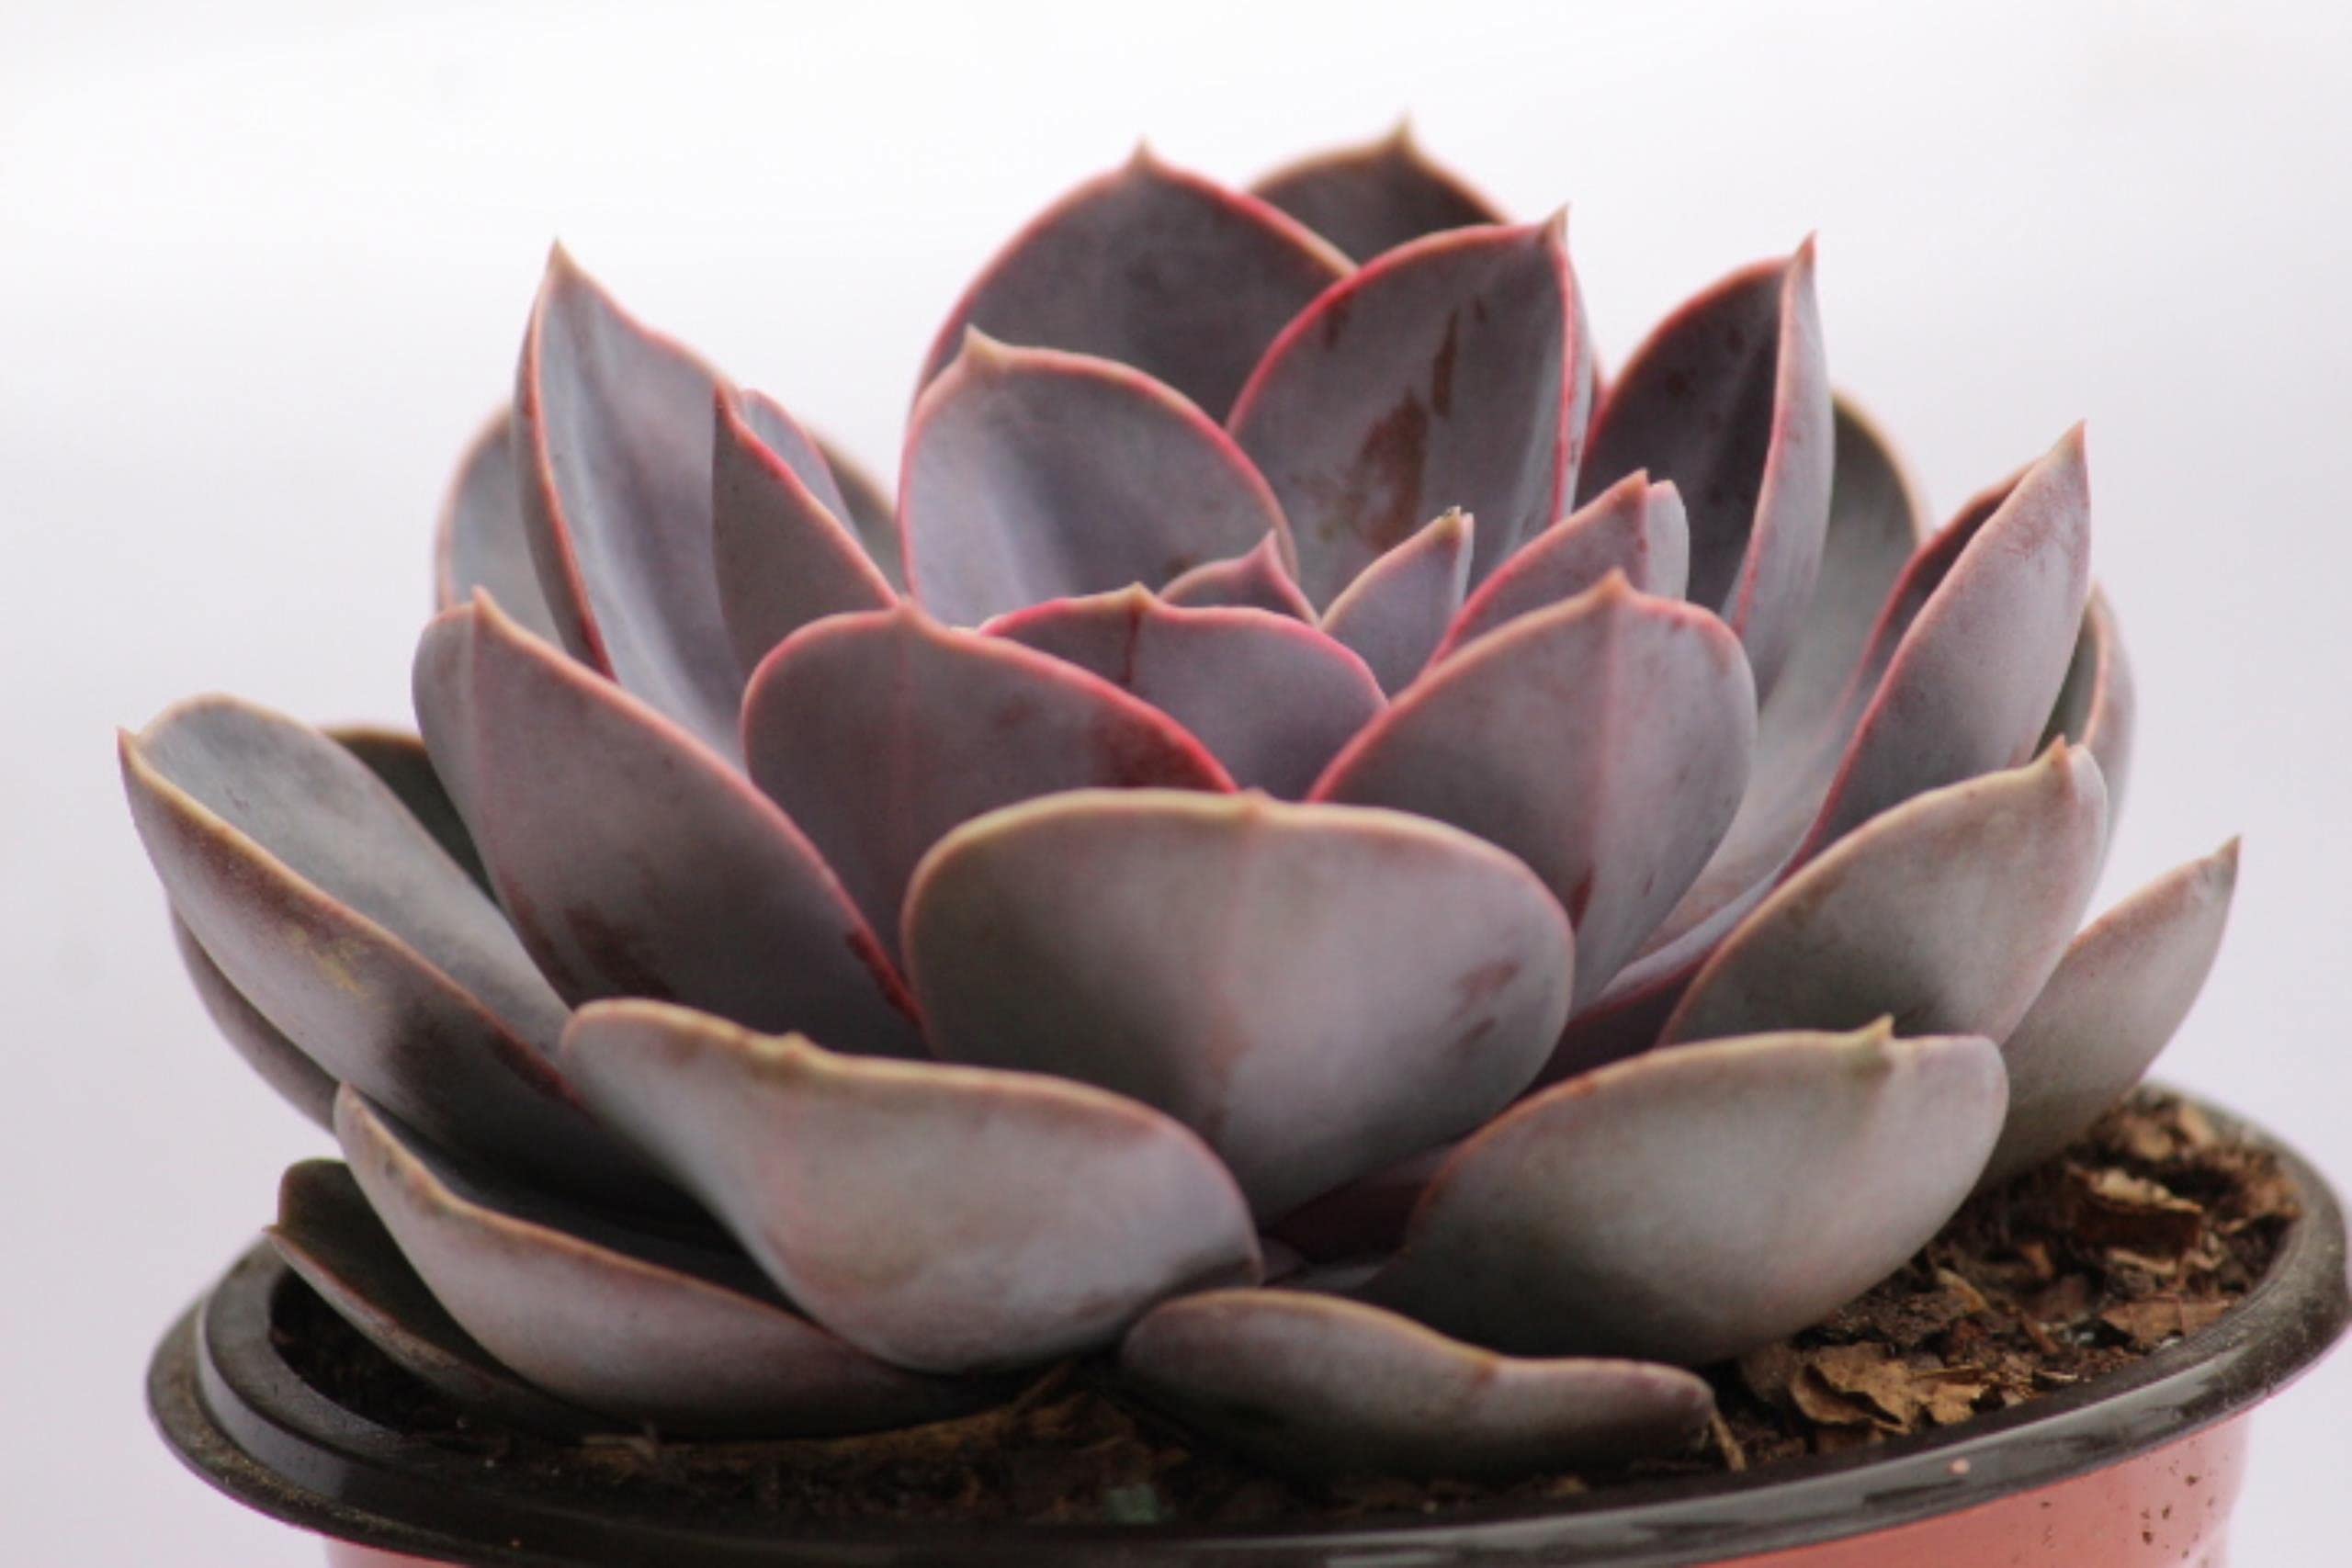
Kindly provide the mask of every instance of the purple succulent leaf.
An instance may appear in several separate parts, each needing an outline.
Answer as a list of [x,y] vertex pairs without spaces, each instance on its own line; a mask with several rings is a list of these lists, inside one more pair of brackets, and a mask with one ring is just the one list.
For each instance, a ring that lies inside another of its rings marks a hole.
[[1521,616],[1582,594],[1621,570],[1636,591],[1659,598],[1683,599],[1687,579],[1689,546],[1687,524],[1680,498],[1671,483],[1652,484],[1638,471],[1611,487],[1573,513],[1539,533],[1502,564],[1472,594],[1447,628],[1434,657],[1440,660],[1483,635]]
[[812,501],[831,517],[846,525],[852,509],[823,443],[775,400],[759,390],[736,389],[712,374],[714,412],[734,412],[743,428],[731,444],[757,443],[799,480]]
[[1475,524],[1469,514],[1455,508],[1371,562],[1333,601],[1320,621],[1324,633],[1360,654],[1385,693],[1401,691],[1426,667],[1464,599],[1475,541]]
[[174,913],[170,925],[182,963],[209,1017],[235,1051],[267,1086],[309,1120],[322,1127],[328,1126],[337,1081],[257,1010],[213,962],[185,921]]
[[277,1254],[344,1321],[401,1368],[465,1410],[560,1439],[612,1423],[540,1392],[495,1361],[442,1307],[404,1258],[345,1165],[334,1160],[307,1160],[289,1168],[281,1183],[277,1222],[266,1234]]
[[1755,720],[1753,687],[1738,643],[1721,622],[1702,609],[1634,592],[1619,573],[1576,599],[1521,617],[1434,667],[1357,738],[1317,783],[1311,799],[1397,807],[1465,829],[1519,856],[1544,879],[1577,927],[1577,1005],[1592,1000],[1695,876],[1733,818],[1746,783]]
[[996,1394],[989,1386],[924,1376],[879,1360],[794,1312],[741,1256],[628,1230],[490,1185],[434,1152],[347,1087],[337,1098],[334,1126],[356,1180],[399,1248],[450,1316],[499,1361],[549,1395],[621,1420],[714,1435],[817,1436],[904,1427],[966,1412]]
[[2086,748],[2055,745],[2037,762],[1928,792],[1889,810],[1846,837],[1781,885],[1730,932],[1701,968],[1663,1032],[1668,1043],[1783,1029],[1844,1029],[1890,1014],[1909,1033],[1977,1033],[1998,1040],[2015,1027],[2059,961],[2093,894],[2105,840],[2106,800],[2097,764]]
[[682,1009],[625,1001],[583,1009],[566,1035],[564,1064],[597,1109],[702,1199],[802,1309],[884,1361],[939,1373],[1026,1366],[1107,1343],[1159,1300],[1189,1291],[1257,1280],[1261,1259],[1247,1208],[1231,1177],[1198,1138],[1164,1114],[1101,1089],[1037,1076],[923,1063],[880,1063],[833,1055],[800,1037],[762,1037]]
[[1418,241],[1385,254],[1322,295],[1276,338],[1236,403],[1227,425],[1270,481],[1291,523],[1303,588],[1311,602],[1325,605],[1364,568],[1442,511],[1456,506],[1478,517],[1471,581],[1479,582],[1526,537],[1561,515],[1572,487],[1590,397],[1591,359],[1565,243],[1565,216],[1539,225],[1464,229]]
[[419,736],[376,726],[338,726],[324,732],[349,751],[386,784],[448,854],[487,892],[490,877],[462,818]]
[[889,607],[898,595],[845,523],[794,466],[766,443],[748,421],[745,401],[723,386],[717,394],[714,450],[711,462],[713,557],[724,621],[741,670],[748,672],[793,630],[829,615]]
[[1375,141],[1312,156],[1272,172],[1252,185],[1251,192],[1322,236],[1355,261],[1363,262],[1427,234],[1479,224],[1500,224],[1508,219],[1488,198],[1424,153],[1408,123],[1401,122],[1391,133]]
[[901,550],[895,502],[875,477],[836,443],[819,436],[815,443],[841,492],[846,511],[834,514],[851,526],[865,552],[895,592],[905,593],[907,580]]
[[469,601],[477,588],[490,589],[532,632],[551,641],[560,640],[554,615],[541,589],[522,508],[519,472],[514,462],[512,412],[502,409],[489,421],[466,449],[440,513],[435,537],[435,604],[440,610]]
[[1258,1214],[1275,1217],[1323,1191],[1472,1128],[1508,1102],[1541,1063],[1566,1016],[1573,940],[1558,908],[1525,866],[1460,831],[1396,813],[1166,791],[1089,792],[1029,802],[965,825],[926,857],[908,897],[907,966],[940,1056],[1092,1082],[1159,1108],[1198,1132],[1235,1172]]
[[2120,817],[2135,741],[2137,724],[2136,683],[2109,599],[2094,584],[2067,675],[2043,732],[2042,745],[2062,738],[2080,741],[2098,758],[2108,790],[2110,842]]
[[1068,662],[996,637],[941,626],[908,601],[893,610],[832,617],[788,638],[754,674],[742,717],[751,776],[808,835],[896,960],[904,893],[920,859],[943,835],[971,817],[1036,795],[1080,788],[1156,786],[1229,792],[1232,779],[1198,740],[1161,711]]
[[1517,1359],[1469,1346],[1377,1306],[1289,1290],[1230,1290],[1167,1303],[1130,1330],[1119,1351],[1121,1376],[1193,1425],[1277,1470],[1313,1478],[1351,1473],[1476,1477],[1493,1481],[1690,1452],[1705,1434],[1716,1406],[1705,1380],[1676,1368],[1618,1359]]
[[345,748],[305,726],[234,699],[209,696],[179,705],[120,744],[121,768],[135,825],[177,914],[229,983],[266,1021],[335,1079],[358,1086],[443,1140],[555,1187],[624,1201],[658,1201],[658,1183],[585,1117],[542,1053],[558,1039],[566,1011],[488,897],[380,781]]
[[727,761],[642,701],[522,630],[486,598],[435,619],[420,644],[415,669],[415,702],[429,745],[453,784],[514,928],[540,969],[571,1003],[626,994],[684,1001],[760,1027],[823,1029],[844,1048],[893,1055],[923,1054],[909,1000],[876,936],[801,830]]
[[1124,364],[1057,350],[1010,347],[974,333],[956,359],[919,400],[908,434],[899,499],[903,554],[914,594],[930,613],[952,624],[973,625],[1039,602],[1170,580],[1198,565],[1243,552],[1271,533],[1288,549],[1286,523],[1268,484],[1220,427],[1172,389]]
[[1126,164],[1079,186],[1034,220],[994,257],[956,307],[933,344],[921,378],[926,386],[959,354],[968,327],[1006,342],[1096,355],[1127,364],[1174,388],[1216,418],[1223,416],[1267,344],[1297,312],[1351,269],[1345,256],[1295,221],[1261,200],[1167,164],[1141,147]]
[[2063,687],[2087,604],[2090,512],[2083,435],[2079,425],[2022,475],[1964,546],[1895,646],[1797,858],[1803,862],[1862,822],[1921,792],[2018,763],[2030,754]]
[[724,619],[713,555],[711,460],[714,403],[720,379],[709,367],[680,346],[641,326],[559,248],[552,254],[525,342],[514,400],[514,446],[523,510],[540,581],[564,647],[592,668],[608,674],[724,754],[734,754],[743,672]]
[[1170,580],[1159,591],[1163,603],[1179,607],[1204,608],[1220,606],[1260,609],[1290,616],[1311,626],[1319,619],[1282,558],[1287,536],[1270,533],[1244,555],[1204,563]]
[[1722,614],[1746,645],[1760,692],[1768,695],[1806,616],[1823,551],[1832,480],[1833,416],[1815,294],[1813,241],[1807,240],[1789,260],[1745,267],[1688,302],[1659,326],[1626,364],[1594,419],[1580,494],[1589,496],[1626,474],[1644,469],[1676,483],[1690,514],[1690,598]]
[[1286,798],[1303,796],[1332,758],[1385,704],[1379,686],[1361,659],[1328,636],[1290,617],[1251,608],[1172,608],[1138,586],[1118,592],[1041,604],[989,623],[983,630],[1076,665],[1156,707],[1193,735],[1241,787],[1261,788]]
[[1989,1186],[2056,1156],[2138,1082],[2183,1022],[2202,987],[2219,950],[2238,879],[2239,844],[2234,839],[2211,855],[2177,867],[2124,899],[2076,936],[2027,1014],[2002,1044],[2012,1087],[2008,1120],[1983,1179]]
[[1759,715],[1759,755],[1818,735],[1833,719],[1893,593],[1921,546],[1926,513],[1915,482],[1893,445],[1872,419],[1849,398],[1833,397],[1834,461],[1824,546],[1813,597],[1781,671]]
[[1423,1195],[1402,1253],[1365,1288],[1369,1298],[1464,1338],[1518,1354],[1630,1355],[1695,1366],[1736,1355],[1815,1323],[1894,1270],[1928,1240],[1966,1198],[1998,1133],[2007,1096],[1999,1050],[1980,1036],[1895,1039],[1883,1020],[1854,1034],[1777,1033],[1655,1051],[1554,1087],[1523,1102],[1464,1145]]
[[1696,960],[1656,970],[1645,959],[1626,967],[1600,996],[1572,1017],[1552,1055],[1532,1082],[1531,1093],[1564,1080],[1656,1048],[1665,1024],[1695,973]]
[[[1626,986],[1650,989],[1668,979],[1684,984],[1733,924],[1751,911],[1780,880],[1831,840],[1815,836],[1833,787],[1858,744],[1856,737],[1900,654],[1930,677],[1927,684],[1898,699],[1892,716],[1898,722],[1904,705],[1922,701],[1997,707],[2004,699],[1996,691],[1980,700],[1967,688],[1967,639],[2033,635],[2036,602],[2030,594],[2006,602],[2001,595],[2010,574],[2020,570],[2009,551],[2030,558],[2044,546],[2018,536],[2002,509],[2023,478],[2021,474],[1985,489],[1915,550],[1888,590],[1849,674],[1821,720],[1808,724],[1783,708],[1768,729],[1760,716],[1755,766],[1738,815],[1705,870],[1650,938],[1642,957],[1623,977]],[[1984,751],[1962,769],[1931,762],[1918,772],[1922,789],[1944,783],[2007,766],[2023,759]],[[1930,604],[1968,607],[1960,619],[1939,610],[1922,633],[1922,653],[1905,654],[1913,630]],[[1971,550],[1996,518],[2002,518],[1999,548]]]

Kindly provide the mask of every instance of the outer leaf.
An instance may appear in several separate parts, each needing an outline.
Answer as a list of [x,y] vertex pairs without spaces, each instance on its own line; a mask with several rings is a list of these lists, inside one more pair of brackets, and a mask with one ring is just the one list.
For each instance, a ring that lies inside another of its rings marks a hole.
[[931,613],[954,624],[974,624],[1042,601],[1166,581],[1204,562],[1243,551],[1270,534],[1288,544],[1286,524],[1267,483],[1214,422],[1162,382],[1113,361],[1056,351],[1006,347],[974,333],[956,359],[920,398],[909,434],[899,494],[903,552],[915,594]]
[[539,1052],[555,1039],[565,1013],[490,901],[382,784],[344,748],[307,727],[236,700],[212,696],[180,705],[119,744],[122,771],[135,824],[177,913],[230,984],[277,1031],[335,1078],[360,1086],[444,1138],[541,1181],[608,1196],[643,1199],[650,1179],[587,1121]]
[[1121,592],[1043,604],[989,624],[986,631],[1073,663],[1155,706],[1195,736],[1238,784],[1293,798],[1304,795],[1331,759],[1385,705],[1380,687],[1360,659],[1329,637],[1289,617],[1250,608],[1171,608],[1139,587]]
[[1479,518],[1471,581],[1479,581],[1524,538],[1559,516],[1571,489],[1591,389],[1591,360],[1565,246],[1565,218],[1540,225],[1471,229],[1429,237],[1389,253],[1323,295],[1276,339],[1234,406],[1227,426],[1267,477],[1291,522],[1300,558],[1300,582],[1312,602],[1327,604],[1351,578],[1438,513],[1457,506]]
[[1368,1296],[1464,1338],[1521,1354],[1630,1354],[1694,1366],[1730,1357],[1813,1324],[1898,1267],[1959,1208],[1994,1144],[2007,1099],[1999,1052],[1981,1037],[1894,1040],[1883,1021],[1853,1035],[1774,1034],[1653,1052],[1552,1088],[1524,1102],[1464,1145],[1424,1194],[1401,1256],[1366,1289]]
[[334,1160],[306,1160],[288,1168],[281,1183],[277,1223],[266,1234],[280,1257],[343,1319],[398,1365],[468,1412],[481,1412],[524,1429],[567,1438],[610,1423],[537,1391],[495,1361],[441,1306],[401,1253],[344,1164]]
[[[716,392],[715,445],[711,462],[713,558],[725,625],[742,670],[748,671],[775,646],[801,626],[832,614],[888,607],[898,596],[847,525],[808,480],[754,430],[744,399],[723,386]],[[831,481],[812,445],[805,459],[831,490]]]
[[1252,186],[1251,192],[1319,233],[1355,260],[1363,262],[1423,235],[1472,225],[1505,222],[1505,215],[1483,195],[1423,153],[1408,123],[1401,121],[1391,133],[1374,141],[1313,156],[1270,174]]
[[745,699],[745,739],[751,774],[809,837],[894,956],[904,890],[919,859],[944,833],[972,816],[1037,795],[1099,785],[1230,789],[1232,781],[1194,739],[1156,708],[1061,660],[996,637],[943,627],[909,603],[890,611],[833,617],[789,638],[756,672]]
[[469,601],[477,588],[490,589],[534,634],[558,641],[555,621],[538,581],[522,507],[519,475],[514,458],[512,413],[503,409],[489,421],[466,449],[441,511],[435,536],[435,595],[436,610]]
[[1635,594],[1620,575],[1566,604],[1523,616],[1432,669],[1343,751],[1316,787],[1313,799],[1395,807],[1462,827],[1516,854],[1540,874],[1577,926],[1578,1004],[1594,998],[1694,876],[1731,820],[1746,780],[1754,722],[1753,690],[1736,642],[1717,619],[1691,607]]
[[2106,803],[2097,764],[2083,748],[2055,747],[2035,764],[1929,792],[1885,813],[1839,842],[1777,888],[1722,942],[1696,976],[1663,1032],[1667,1043],[1796,1028],[1838,1029],[1891,1014],[1899,1028],[1920,1033],[1976,1033],[1999,1040],[2015,1026],[2058,962],[2092,895],[2105,836]]
[[334,1123],[354,1176],[404,1256],[452,1318],[495,1358],[548,1393],[611,1416],[699,1432],[806,1436],[895,1427],[957,1414],[986,1399],[986,1391],[910,1373],[876,1360],[797,1315],[769,1293],[741,1259],[631,1235],[483,1189],[346,1089],[338,1096]]
[[1270,533],[1244,555],[1202,564],[1168,581],[1159,592],[1164,603],[1182,607],[1253,607],[1290,616],[1314,626],[1318,618],[1282,558],[1287,537]]
[[1399,814],[1167,792],[1083,792],[1031,802],[967,824],[927,856],[908,898],[907,964],[940,1055],[1095,1082],[1158,1107],[1198,1131],[1231,1167],[1261,1215],[1277,1215],[1315,1195],[1476,1125],[1517,1093],[1546,1053],[1566,1014],[1572,941],[1559,910],[1521,864],[1464,834]]
[[2128,897],[2077,936],[2028,1013],[2002,1045],[2012,1086],[2008,1120],[1984,1178],[1989,1186],[2057,1155],[2128,1091],[2169,1042],[2199,994],[2219,949],[2237,881],[2240,845],[2233,839],[2212,855],[2177,868]]
[[928,384],[956,356],[970,326],[1003,341],[1093,355],[1126,363],[1172,386],[1216,416],[1222,416],[1265,346],[1286,321],[1350,268],[1343,255],[1265,203],[1166,164],[1140,147],[1126,165],[1078,186],[1035,220],[991,261],[953,311],[933,344],[922,378]]
[[1371,563],[1338,596],[1321,620],[1324,632],[1362,656],[1385,692],[1402,691],[1429,661],[1464,599],[1476,528],[1468,513],[1451,510]]
[[713,557],[711,459],[717,374],[684,348],[642,328],[558,247],[534,309],[518,370],[514,446],[531,548],[557,629],[571,654],[608,674],[720,751],[732,753],[742,671],[723,618]]
[[1715,1404],[1704,1380],[1669,1367],[1611,1360],[1525,1360],[1496,1356],[1365,1303],[1288,1291],[1225,1291],[1163,1304],[1130,1332],[1120,1352],[1122,1373],[1196,1426],[1275,1468],[1313,1477],[1349,1472],[1502,1478],[1689,1451],[1704,1433]]
[[1832,410],[1815,291],[1814,245],[1809,239],[1790,260],[1744,268],[1694,299],[1667,320],[1629,360],[1595,418],[1580,492],[1589,496],[1623,476],[1645,468],[1676,483],[1690,511],[1690,597],[1720,612],[1743,639],[1760,690],[1769,694],[1804,620],[1822,554],[1832,479]]
[[1635,590],[1659,598],[1682,599],[1687,581],[1689,538],[1681,500],[1671,483],[1649,484],[1646,473],[1635,473],[1611,486],[1576,513],[1545,529],[1498,567],[1469,599],[1447,628],[1435,657],[1442,659],[1484,634],[1532,612],[1571,599],[1600,584],[1613,572],[1623,572]]
[[1098,1089],[1028,1075],[833,1056],[802,1039],[753,1036],[706,1017],[647,1003],[605,1003],[582,1011],[568,1032],[564,1060],[600,1111],[654,1155],[718,1213],[769,1273],[814,1315],[872,1353],[897,1364],[944,1372],[1031,1364],[1106,1342],[1159,1300],[1191,1290],[1258,1278],[1259,1254],[1247,1211],[1229,1176],[1196,1138],[1165,1116]]
[[437,619],[420,645],[415,671],[416,707],[430,744],[454,784],[514,927],[541,969],[571,1002],[625,994],[683,1000],[756,1025],[822,1029],[847,1049],[913,1055],[922,1050],[903,990],[877,939],[814,849],[784,813],[717,755],[620,689],[521,631],[487,600]]
[[317,1125],[327,1126],[337,1081],[257,1010],[220,971],[183,920],[174,914],[170,922],[177,950],[204,1010],[228,1042],[270,1089]]

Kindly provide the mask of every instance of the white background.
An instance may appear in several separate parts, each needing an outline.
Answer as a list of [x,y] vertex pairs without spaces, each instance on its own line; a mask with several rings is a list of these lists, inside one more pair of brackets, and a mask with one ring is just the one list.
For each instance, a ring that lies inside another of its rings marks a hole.
[[[2143,683],[2144,738],[2109,896],[2244,829],[2245,889],[2220,972],[2166,1070],[2269,1122],[2352,1179],[2352,1033],[2346,1029],[2346,582],[2352,580],[2352,333],[2344,300],[2352,233],[2352,46],[2339,6],[2100,5],[1268,5],[658,7],[406,6],[368,21],[353,7],[0,3],[0,995],[6,1007],[0,1086],[0,1560],[20,1563],[285,1565],[316,1551],[182,1475],[143,1427],[139,1378],[153,1337],[268,1216],[278,1168],[322,1141],[246,1076],[210,1033],[179,973],[114,780],[109,732],[195,689],[232,689],[312,718],[404,718],[409,649],[426,601],[426,530],[448,462],[504,388],[542,253],[559,233],[629,302],[885,467],[920,352],[963,277],[1031,209],[1148,134],[1166,157],[1238,180],[1305,147],[1375,132],[1409,107],[1430,145],[1529,215],[1572,201],[1571,242],[1604,351],[1615,362],[1653,318],[1718,272],[1818,231],[1832,368],[1901,434],[1939,507],[2039,452],[2078,416],[2090,419],[2100,553]],[[2275,1568],[2329,1562],[2352,1450],[2352,1355],[2283,1397],[2261,1422],[2239,1560]]]

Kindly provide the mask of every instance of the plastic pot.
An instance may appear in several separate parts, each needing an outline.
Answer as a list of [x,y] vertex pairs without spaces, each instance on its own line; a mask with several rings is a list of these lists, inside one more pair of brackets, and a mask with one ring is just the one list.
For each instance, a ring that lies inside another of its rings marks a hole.
[[2276,1148],[2303,1205],[2267,1277],[2224,1318],[2118,1372],[1960,1426],[1732,1476],[1686,1478],[1623,1487],[1542,1508],[1463,1512],[1390,1524],[1264,1528],[883,1524],[751,1529],[519,1488],[480,1461],[409,1439],[338,1405],[302,1379],[277,1352],[270,1325],[285,1292],[302,1289],[266,1246],[255,1246],[166,1334],[149,1369],[150,1406],[167,1442],[206,1481],[261,1511],[329,1538],[328,1562],[347,1568],[445,1563],[519,1568],[785,1568],[965,1564],[1001,1568],[1561,1568],[1735,1565],[1743,1568],[2220,1568],[2254,1408],[2316,1361],[2352,1319],[2343,1211],[2324,1180],[2291,1151],[2209,1105],[2213,1118]]

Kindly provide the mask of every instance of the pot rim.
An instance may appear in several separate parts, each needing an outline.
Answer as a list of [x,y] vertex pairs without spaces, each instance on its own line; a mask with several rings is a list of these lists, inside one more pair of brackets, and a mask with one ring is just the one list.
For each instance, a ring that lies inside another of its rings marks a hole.
[[1821,1543],[1988,1503],[2079,1476],[2246,1412],[2314,1365],[2352,1322],[2344,1210],[2326,1180],[2294,1150],[2256,1124],[2184,1093],[2218,1123],[2277,1154],[2302,1206],[2267,1276],[2221,1320],[2115,1372],[1962,1424],[1837,1453],[1781,1461],[1746,1475],[1681,1477],[1618,1486],[1588,1498],[1454,1511],[1436,1518],[1241,1529],[1206,1525],[840,1523],[819,1527],[704,1523],[637,1511],[625,1503],[515,1489],[477,1459],[416,1442],[337,1405],[298,1376],[271,1342],[272,1303],[295,1278],[266,1242],[257,1242],[165,1334],[148,1369],[150,1414],[180,1460],[217,1489],[288,1524],[389,1551],[486,1568],[611,1568],[650,1562],[741,1568],[955,1562],[1058,1568],[1122,1563],[1257,1565],[1611,1564],[1613,1568],[1667,1568]]

